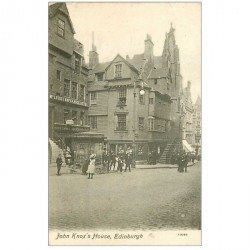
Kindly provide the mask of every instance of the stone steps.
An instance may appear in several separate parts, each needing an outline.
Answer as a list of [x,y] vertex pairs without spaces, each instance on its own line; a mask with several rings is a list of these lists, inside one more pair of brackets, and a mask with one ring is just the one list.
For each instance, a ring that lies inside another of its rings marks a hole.
[[66,164],[64,154],[62,149],[58,147],[58,146],[53,140],[49,139],[49,143],[51,148],[51,153],[49,166],[51,167],[55,167],[57,166],[56,161],[57,158],[59,154],[61,154],[63,163],[62,164],[63,167],[67,165]]

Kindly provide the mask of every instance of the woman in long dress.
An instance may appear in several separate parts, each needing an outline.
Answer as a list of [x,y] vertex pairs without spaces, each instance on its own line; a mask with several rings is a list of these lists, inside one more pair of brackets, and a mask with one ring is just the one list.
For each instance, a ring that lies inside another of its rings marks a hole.
[[88,175],[88,179],[93,179],[93,177],[95,170],[95,161],[96,155],[94,154],[93,153],[90,157],[90,161],[87,172]]

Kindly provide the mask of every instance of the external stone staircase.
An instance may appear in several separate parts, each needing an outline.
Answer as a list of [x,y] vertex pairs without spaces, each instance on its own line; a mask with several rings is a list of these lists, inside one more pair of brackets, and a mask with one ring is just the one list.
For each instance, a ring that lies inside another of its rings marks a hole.
[[56,161],[57,158],[60,153],[62,158],[63,164],[62,162],[62,167],[66,166],[63,150],[60,148],[59,147],[53,140],[49,139],[49,166],[51,167],[55,167],[57,166]]
[[167,144],[167,145],[159,160],[159,163],[164,164],[171,164],[171,158],[174,152],[178,149],[180,145],[179,140],[178,138],[175,138],[171,144]]

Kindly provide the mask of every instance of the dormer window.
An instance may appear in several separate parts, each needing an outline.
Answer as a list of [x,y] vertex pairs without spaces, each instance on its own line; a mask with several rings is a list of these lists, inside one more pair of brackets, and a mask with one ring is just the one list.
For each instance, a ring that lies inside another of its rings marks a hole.
[[104,75],[104,73],[98,73],[97,75],[96,73],[97,81],[103,81]]
[[154,83],[156,86],[157,82],[158,79],[154,79]]
[[60,19],[58,19],[58,22],[57,33],[60,37],[64,37],[65,29],[65,22]]
[[121,78],[122,74],[121,76],[122,70],[122,64],[119,64],[115,65],[115,78]]

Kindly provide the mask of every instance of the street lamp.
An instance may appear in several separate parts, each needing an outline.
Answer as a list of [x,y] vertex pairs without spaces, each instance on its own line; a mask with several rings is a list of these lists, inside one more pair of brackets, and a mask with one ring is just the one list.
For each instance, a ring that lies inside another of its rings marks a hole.
[[[136,132],[136,82],[134,82],[134,88],[133,93],[134,97],[133,108],[133,166],[135,167],[136,163],[135,165],[135,154],[136,156],[135,152],[136,148],[135,142]],[[141,85],[141,90],[139,92],[140,96],[143,96],[145,93],[144,87],[144,83],[142,80]]]

